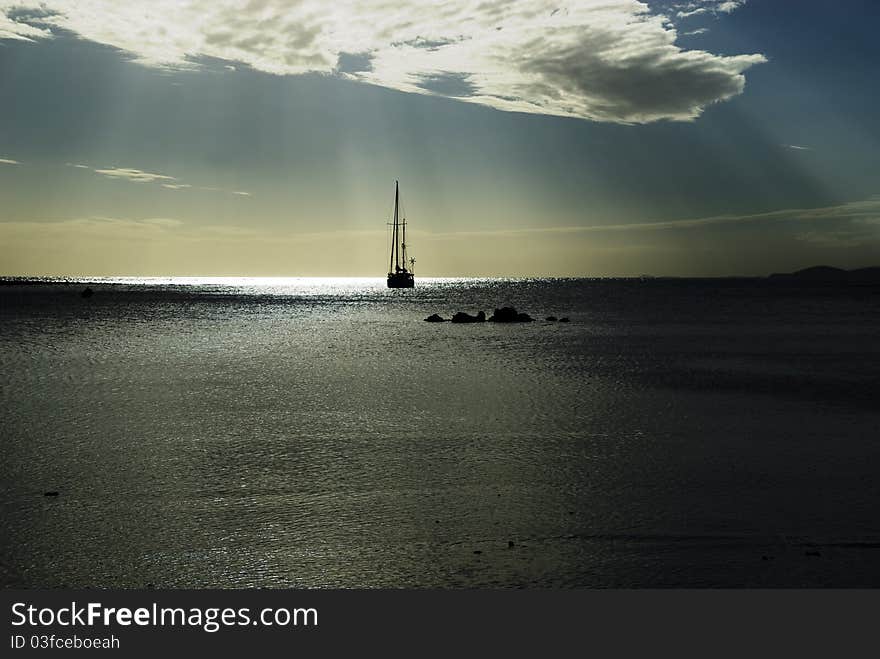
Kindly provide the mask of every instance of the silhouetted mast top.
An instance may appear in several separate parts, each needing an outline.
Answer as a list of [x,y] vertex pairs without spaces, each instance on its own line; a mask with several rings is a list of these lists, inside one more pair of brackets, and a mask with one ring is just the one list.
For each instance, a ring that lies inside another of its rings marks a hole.
[[399,181],[395,181],[395,200],[393,216],[392,255],[392,261],[389,267],[389,273],[395,272],[399,271],[399,262],[397,246],[398,242],[399,210]]

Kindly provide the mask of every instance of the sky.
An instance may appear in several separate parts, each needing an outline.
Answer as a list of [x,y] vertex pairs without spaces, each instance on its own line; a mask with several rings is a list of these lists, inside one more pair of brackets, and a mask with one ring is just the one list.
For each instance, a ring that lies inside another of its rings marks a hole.
[[820,264],[851,268],[880,264],[880,126],[876,3],[868,1],[690,0],[474,1],[418,2],[287,0],[0,0],[0,276],[384,276],[395,180],[399,180],[417,276],[703,276],[762,275]]

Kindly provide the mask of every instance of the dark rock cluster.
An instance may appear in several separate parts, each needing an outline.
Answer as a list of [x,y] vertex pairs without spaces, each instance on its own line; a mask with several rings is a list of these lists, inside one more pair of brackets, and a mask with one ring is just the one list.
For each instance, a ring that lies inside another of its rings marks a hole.
[[[487,319],[484,311],[479,311],[476,315],[472,315],[465,312],[456,312],[450,320],[453,323],[472,323],[489,322],[504,323],[531,322],[536,320],[526,313],[519,312],[513,307],[495,308],[493,315]],[[447,320],[435,313],[424,319],[427,322],[444,322]],[[557,318],[554,316],[550,316],[545,319],[550,322],[556,322]],[[558,318],[558,322],[569,322],[568,317]]]
[[486,317],[484,311],[480,311],[475,315],[471,315],[464,312],[458,312],[452,317],[451,322],[454,323],[465,323],[486,322]]
[[518,322],[530,322],[534,320],[529,314],[519,312],[513,307],[503,307],[499,309],[495,309],[494,314],[489,318],[489,322],[505,323]]

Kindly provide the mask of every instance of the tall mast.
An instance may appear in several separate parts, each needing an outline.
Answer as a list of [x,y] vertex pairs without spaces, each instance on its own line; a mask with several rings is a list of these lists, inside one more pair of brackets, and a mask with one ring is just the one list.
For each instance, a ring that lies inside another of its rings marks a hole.
[[395,271],[399,270],[399,255],[400,257],[399,238],[399,182],[395,181],[395,209],[394,213],[395,235]]
[[393,225],[391,258],[389,266],[389,272],[396,272],[399,268],[399,261],[397,249],[398,239],[398,207],[399,195],[398,180],[395,183],[395,199]]

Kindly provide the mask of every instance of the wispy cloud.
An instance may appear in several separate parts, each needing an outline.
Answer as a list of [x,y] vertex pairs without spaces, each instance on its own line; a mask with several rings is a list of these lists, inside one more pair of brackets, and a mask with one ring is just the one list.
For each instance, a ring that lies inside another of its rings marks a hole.
[[175,177],[129,168],[114,168],[110,169],[94,169],[95,172],[109,178],[126,180],[137,183],[149,183],[166,180],[171,181],[176,180]]
[[720,2],[716,2],[715,10],[721,12],[730,13],[746,4],[746,0],[723,0]]
[[811,147],[789,144],[783,144],[784,147],[792,150],[805,151],[811,151],[812,149]]
[[703,14],[708,13],[708,9],[704,7],[700,7],[693,9],[686,9],[678,11],[676,15],[679,18],[687,18]]
[[692,0],[689,2],[677,3],[673,5],[677,18],[686,18],[706,14],[729,14],[746,4],[746,0]]
[[185,190],[189,189],[219,192],[241,196],[252,196],[250,192],[235,190],[235,191],[213,186],[196,186],[192,184],[183,182],[177,177],[166,174],[156,173],[133,168],[93,168],[87,165],[81,164],[66,163],[66,165],[74,168],[90,170],[112,180],[120,180],[140,184],[148,184],[157,183],[163,188],[171,190]]
[[194,189],[217,192],[227,193],[240,196],[252,196],[250,192],[244,191],[231,191],[223,188],[211,186],[195,186]]
[[517,235],[543,233],[597,233],[644,232],[708,228],[719,225],[764,223],[769,222],[820,222],[827,221],[850,222],[870,227],[874,237],[880,239],[880,196],[875,198],[828,207],[797,209],[786,209],[752,214],[715,216],[698,218],[636,223],[538,228],[527,228],[510,230],[437,233],[425,232],[425,236],[435,239],[464,238],[480,235]]
[[[440,4],[408,0],[390,4],[382,0],[355,0],[330,4],[321,0],[193,0],[184,4],[174,0],[17,0],[0,0],[4,33],[31,39],[48,36],[48,30],[67,29],[86,39],[125,50],[144,66],[195,69],[199,57],[215,58],[280,75],[317,72],[413,93],[443,96],[502,110],[573,117],[620,123],[643,123],[666,119],[686,121],[698,117],[707,106],[742,93],[746,69],[765,60],[761,54],[719,55],[700,50],[686,50],[676,44],[677,31],[670,17],[637,0],[509,2],[505,0],[449,0]],[[709,0],[672,5],[669,12],[727,14],[741,5],[740,1]]]
[[0,158],[0,164],[15,165],[17,165],[22,164],[18,161],[13,159],[4,158]]

